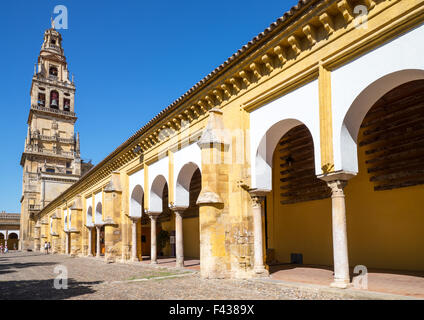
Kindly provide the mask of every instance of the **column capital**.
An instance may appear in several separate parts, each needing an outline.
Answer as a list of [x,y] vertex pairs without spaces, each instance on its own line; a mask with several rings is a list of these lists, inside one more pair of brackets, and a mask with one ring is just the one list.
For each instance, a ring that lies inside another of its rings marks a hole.
[[326,182],[334,181],[338,180],[347,181],[356,176],[357,174],[358,173],[345,171],[341,170],[343,171],[338,171],[325,174],[319,175],[316,177]]
[[177,206],[173,205],[168,207],[170,208],[169,209],[175,213],[176,214],[180,214],[189,208],[187,207],[181,206]]
[[326,182],[329,188],[331,189],[332,193],[332,198],[340,197],[344,197],[344,189],[350,179],[356,176],[356,173],[344,171],[337,171],[339,172],[335,172],[322,175],[318,176],[318,178]]
[[146,213],[150,218],[152,220],[157,220],[158,217],[161,213],[162,215],[162,212],[158,212],[146,211]]
[[93,225],[85,225],[86,228],[90,230],[96,226]]
[[127,215],[128,218],[134,223],[138,222],[141,218],[141,216],[133,216]]
[[344,189],[346,186],[348,182],[345,180],[334,180],[332,181],[328,181],[327,184],[330,189],[331,189],[332,193],[332,197],[344,197]]
[[259,207],[263,204],[262,203],[266,197],[266,195],[270,193],[271,192],[269,190],[259,189],[254,188],[256,189],[249,189],[248,191],[253,202],[253,204],[252,202],[253,207]]

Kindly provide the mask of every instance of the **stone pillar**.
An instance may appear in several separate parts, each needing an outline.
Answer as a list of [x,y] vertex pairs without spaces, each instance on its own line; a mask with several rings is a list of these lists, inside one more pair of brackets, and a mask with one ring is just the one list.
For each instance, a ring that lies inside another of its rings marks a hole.
[[103,211],[105,230],[105,259],[108,263],[115,262],[118,257],[120,258],[122,254],[121,216],[122,206],[121,200],[122,198],[122,191],[120,179],[120,172],[114,171],[108,184],[104,189],[104,207]]
[[267,276],[269,274],[264,265],[263,244],[262,219],[263,211],[262,204],[265,198],[265,192],[261,192],[256,190],[250,192],[252,200],[252,210],[254,230],[254,270],[255,274]]
[[131,254],[131,261],[135,262],[139,260],[137,256],[137,222],[142,218],[140,217],[130,217],[132,221],[132,235]]
[[149,213],[151,221],[151,264],[157,264],[157,234],[156,230],[157,218],[159,214],[155,214]]
[[92,236],[93,226],[87,226],[88,232],[88,257],[93,257],[92,250]]
[[101,227],[102,226],[98,225],[96,227],[97,236],[96,239],[96,258],[100,258],[100,251],[101,253],[100,244],[100,237]]
[[318,177],[325,181],[326,181],[332,192],[332,225],[333,247],[334,271],[334,281],[330,286],[340,288],[347,288],[350,283],[347,239],[346,224],[346,215],[345,202],[344,187],[346,186],[349,179],[356,175],[352,173],[338,172],[337,173],[329,174]]
[[41,237],[41,226],[37,223],[34,227],[34,251],[41,251],[41,243],[40,245]]
[[184,256],[183,235],[183,223],[182,212],[187,208],[170,208],[174,211],[175,215],[175,226],[176,234],[175,232],[176,246],[176,267],[181,268],[185,267],[184,266]]
[[229,171],[231,166],[225,161],[226,157],[230,155],[229,150],[231,139],[227,134],[224,126],[223,115],[221,110],[214,108],[209,111],[209,117],[208,122],[197,144],[201,148],[202,169],[202,188],[196,203],[199,205],[200,249],[200,273],[202,278],[208,278],[212,279],[223,278],[229,278],[231,275],[231,258],[229,232],[231,228],[231,223],[229,219],[229,196],[230,192],[229,177]]

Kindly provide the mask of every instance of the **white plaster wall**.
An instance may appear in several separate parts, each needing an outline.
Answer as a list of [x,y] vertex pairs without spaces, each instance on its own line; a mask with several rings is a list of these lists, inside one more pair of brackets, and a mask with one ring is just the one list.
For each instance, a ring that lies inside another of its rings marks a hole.
[[152,190],[152,186],[154,181],[157,176],[162,175],[165,179],[169,185],[169,157],[165,157],[150,165],[148,170],[149,192],[150,201],[149,202],[149,211],[154,207],[161,207],[161,202],[160,200],[162,195],[157,194]]
[[[129,210],[130,216],[140,216],[139,212],[143,211],[142,210],[141,206],[136,201],[131,198],[134,188],[138,185],[140,185],[143,190],[143,194],[144,192],[144,169],[142,169],[130,175],[129,176],[129,193],[128,197],[129,205]],[[144,198],[144,193],[143,196]]]
[[129,200],[131,199],[131,195],[136,185],[140,185],[144,191],[144,169],[142,169],[130,175],[129,176]]
[[[317,174],[321,173],[320,136],[319,109],[319,99],[318,80],[315,80],[269,103],[254,111],[250,115],[250,140],[251,154],[250,156],[251,166],[252,188],[256,188],[272,190],[272,159],[273,153],[278,142],[285,133],[294,127],[302,123],[307,126],[313,138],[315,154],[315,165]],[[257,158],[258,150],[265,155]]]
[[[88,215],[88,210],[91,206],[92,207],[92,197],[90,197],[86,199],[86,225],[91,226],[93,225],[93,221],[91,216],[91,219]],[[91,212],[92,216],[94,215],[95,209],[96,208],[92,208]]]
[[[194,143],[181,149],[174,153],[174,190],[173,199],[175,199],[175,206],[188,206],[188,194],[187,190],[182,190],[182,192],[177,192],[180,187],[178,179],[181,169],[187,164],[191,162],[196,165],[201,171],[201,152],[200,147],[196,144],[198,143]],[[187,179],[191,179],[193,173],[186,172],[191,176],[187,177],[179,177],[185,180]]]
[[[99,202],[102,203],[102,192],[98,192],[94,197],[95,197],[95,207],[93,209],[93,213],[95,216],[95,223],[101,223],[102,221],[102,217],[101,215],[97,213],[96,209],[97,205]],[[102,205],[102,211],[103,209],[103,203]]]
[[[424,69],[424,27],[423,25],[397,38],[343,66],[333,71],[331,76],[332,82],[333,135],[335,170],[344,170],[358,172],[356,140],[359,128],[351,128],[343,127],[343,122],[348,111],[356,98],[369,86],[379,79],[389,74],[403,70],[410,69]],[[389,82],[384,84],[385,88],[389,91],[399,85],[392,79],[392,86]],[[361,123],[366,113],[358,111],[357,116]],[[383,94],[378,97],[373,97],[369,104],[370,108]]]
[[159,175],[163,175],[168,183],[169,179],[169,159],[167,156],[165,157],[150,165],[149,164],[148,173],[149,188],[151,189],[153,181]]
[[63,209],[64,215],[64,229],[65,231],[68,230],[69,220],[68,208],[64,210]]

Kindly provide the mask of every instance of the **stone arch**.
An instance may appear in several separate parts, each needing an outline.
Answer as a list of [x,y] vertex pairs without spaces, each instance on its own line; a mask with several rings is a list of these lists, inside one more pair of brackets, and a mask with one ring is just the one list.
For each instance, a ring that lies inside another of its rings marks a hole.
[[[272,172],[273,154],[280,139],[288,132],[295,127],[301,125],[305,124],[296,119],[285,119],[276,123],[270,127],[262,138],[256,151],[255,164],[255,168],[256,188],[269,191],[272,190]],[[317,150],[314,142],[315,159],[319,158],[316,154]],[[309,128],[305,125],[309,129]]]
[[144,191],[142,187],[138,184],[133,188],[133,189],[130,200],[130,216],[133,217],[141,217],[143,213],[144,207],[143,209],[144,201],[143,202],[144,195]]
[[176,189],[175,206],[180,207],[189,207],[190,201],[190,186],[192,178],[196,171],[200,169],[197,164],[193,163],[194,162],[189,162],[184,165],[180,171],[177,178],[176,185]]
[[87,210],[86,219],[86,224],[87,226],[91,226],[93,225],[93,221],[92,216],[93,215],[92,210],[92,206],[89,206]]
[[167,187],[167,182],[166,178],[162,175],[157,175],[159,176],[156,176],[152,183],[150,190],[150,196],[149,211],[154,212],[163,212],[163,192],[165,187]]
[[388,74],[380,78],[372,83],[367,87],[358,95],[349,108],[344,118],[340,131],[340,146],[341,168],[346,171],[358,173],[358,168],[357,142],[359,130],[364,119],[369,110],[375,105],[375,103],[387,93],[403,84],[417,80],[421,80],[424,79],[424,70],[416,69],[407,69]]
[[17,233],[13,232],[8,234],[8,239],[18,239],[18,237]]
[[0,240],[4,240],[6,237],[6,235],[4,231],[0,231]]
[[102,203],[100,202],[98,202],[96,206],[95,215],[95,223],[101,223],[102,221]]

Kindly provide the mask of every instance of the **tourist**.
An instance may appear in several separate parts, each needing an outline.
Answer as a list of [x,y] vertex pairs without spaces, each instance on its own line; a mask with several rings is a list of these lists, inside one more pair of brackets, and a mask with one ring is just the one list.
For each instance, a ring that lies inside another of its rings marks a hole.
[[0,252],[3,253],[3,244],[1,244],[0,247]]
[[45,254],[48,254],[48,243],[46,242],[45,241],[44,246]]
[[49,241],[48,243],[48,250],[52,249],[51,248],[51,245]]
[[5,244],[4,253],[8,253],[8,249],[7,244]]

